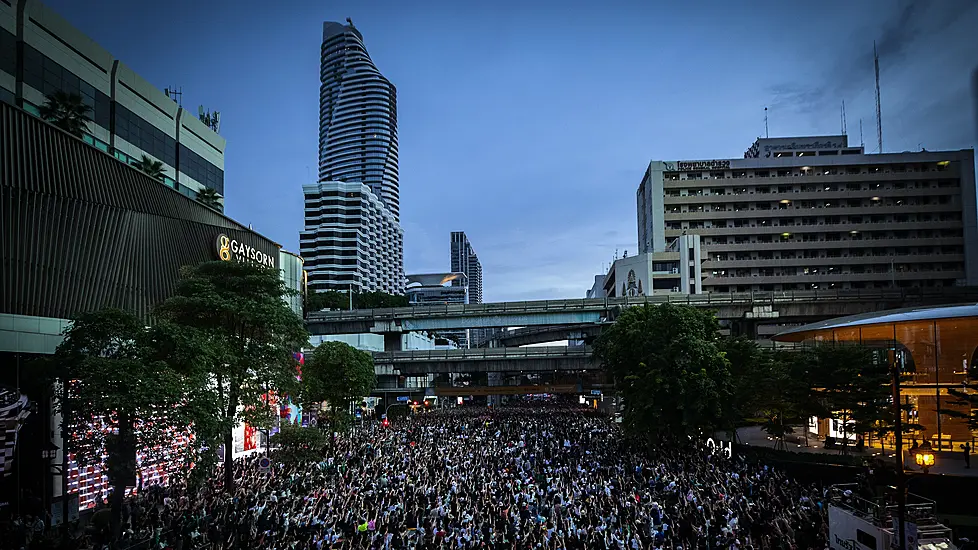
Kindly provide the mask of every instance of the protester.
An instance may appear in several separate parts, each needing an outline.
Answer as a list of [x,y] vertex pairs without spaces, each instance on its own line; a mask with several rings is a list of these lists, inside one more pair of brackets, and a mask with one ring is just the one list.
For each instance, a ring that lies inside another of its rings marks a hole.
[[128,541],[153,539],[154,550],[162,547],[161,533],[167,533],[167,545],[175,550],[462,549],[472,548],[672,550],[704,548],[747,549],[825,549],[826,519],[822,493],[768,468],[718,456],[691,441],[645,449],[626,441],[617,424],[590,410],[536,403],[492,410],[462,408],[423,414],[392,422],[387,428],[375,421],[331,442],[319,463],[294,465],[273,461],[272,472],[261,470],[255,457],[235,462],[235,490],[223,492],[223,475],[218,471],[202,490],[189,495],[185,484],[152,488],[129,501],[125,519]]

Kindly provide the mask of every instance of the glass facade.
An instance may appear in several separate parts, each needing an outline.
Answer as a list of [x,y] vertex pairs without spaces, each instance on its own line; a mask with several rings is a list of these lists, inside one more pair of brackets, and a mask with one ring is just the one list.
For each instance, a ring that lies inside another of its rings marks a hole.
[[[94,124],[135,146],[171,167],[178,169],[201,184],[224,195],[224,171],[182,144],[178,144],[174,138],[117,102],[113,121],[111,98],[29,44],[23,43],[23,83],[45,95],[60,91],[79,95],[92,110],[90,115]],[[17,77],[17,38],[5,29],[0,29],[0,70]],[[110,145],[87,134],[85,141],[105,152],[110,152]],[[0,100],[15,105],[16,97],[14,91],[0,88]],[[22,108],[39,117],[38,107],[24,100]],[[194,198],[196,194],[192,189],[176,186],[174,181],[170,186]],[[125,162],[131,162],[131,157],[115,152],[115,156]],[[173,177],[177,174],[167,174]]]
[[889,359],[899,366],[905,378],[900,392],[903,403],[914,407],[908,415],[925,428],[916,436],[931,441],[935,449],[955,449],[959,444],[972,441],[974,436],[966,420],[945,412],[971,413],[949,393],[948,388],[960,389],[969,378],[969,373],[978,367],[978,315],[940,317],[938,313],[925,319],[874,323],[869,319],[856,326],[846,326],[845,319],[840,319],[837,326],[829,328],[802,328],[774,337],[778,341],[823,343],[838,342],[852,342],[889,350]]

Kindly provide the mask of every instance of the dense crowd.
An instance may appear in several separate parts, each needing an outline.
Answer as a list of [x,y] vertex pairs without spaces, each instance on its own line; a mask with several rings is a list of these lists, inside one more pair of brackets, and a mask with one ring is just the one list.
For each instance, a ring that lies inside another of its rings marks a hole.
[[274,460],[271,471],[261,470],[255,457],[235,463],[235,486],[230,495],[223,490],[223,475],[215,475],[204,491],[190,495],[182,485],[150,489],[127,504],[124,520],[127,540],[152,540],[154,549],[265,550],[490,548],[559,549],[824,549],[827,529],[822,492],[765,467],[713,455],[706,447],[692,445],[639,451],[624,440],[617,425],[604,416],[566,407],[535,405],[531,408],[459,409],[430,413],[396,421],[387,427],[376,421],[345,437],[336,438],[318,464],[288,465]]

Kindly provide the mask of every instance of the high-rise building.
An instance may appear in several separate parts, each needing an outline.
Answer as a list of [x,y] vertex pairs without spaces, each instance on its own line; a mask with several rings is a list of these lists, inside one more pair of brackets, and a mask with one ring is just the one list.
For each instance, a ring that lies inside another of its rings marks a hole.
[[322,182],[303,186],[305,201],[305,228],[300,234],[300,251],[308,276],[308,289],[317,291],[338,290],[380,291],[392,294],[403,294],[405,285],[403,265],[403,232],[395,217],[367,186],[358,182]]
[[758,139],[741,159],[651,162],[637,192],[639,252],[662,252],[673,239],[686,234],[700,235],[703,254],[702,290],[709,293],[760,290],[865,289],[978,285],[978,218],[976,214],[975,161],[973,150],[866,154],[863,147],[850,147],[846,136]]
[[469,240],[464,232],[451,232],[451,271],[465,273],[467,281],[458,280],[452,281],[453,285],[468,284],[469,303],[476,304],[483,302],[482,266]]
[[12,104],[38,117],[47,97],[59,91],[80,96],[83,103],[91,108],[91,120],[82,138],[91,145],[127,163],[135,163],[144,155],[163,163],[164,184],[194,199],[199,191],[208,187],[224,197],[224,158],[225,140],[214,131],[215,124],[209,125],[199,120],[160,90],[156,88],[53,11],[37,0],[0,1],[0,100]]
[[334,22],[324,22],[321,54],[320,125],[319,158],[319,181],[359,182],[368,186],[373,194],[380,198],[395,219],[399,221],[398,153],[396,91],[395,86],[380,73],[367,53],[361,32],[347,19],[348,25]]

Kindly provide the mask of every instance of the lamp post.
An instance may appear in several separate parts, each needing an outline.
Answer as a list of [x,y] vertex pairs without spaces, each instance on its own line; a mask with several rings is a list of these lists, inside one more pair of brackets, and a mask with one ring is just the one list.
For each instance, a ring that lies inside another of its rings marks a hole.
[[[900,404],[901,400],[900,371],[896,361],[896,346],[894,345],[891,367],[892,378],[894,421],[897,469],[898,479],[897,494],[899,550],[908,550],[906,544],[906,525],[907,473],[904,468],[903,455],[902,412]],[[909,450],[915,461],[924,474],[928,473],[930,467],[935,464],[935,456],[929,442],[925,440],[922,444],[914,444]]]

